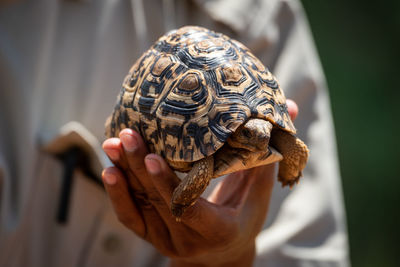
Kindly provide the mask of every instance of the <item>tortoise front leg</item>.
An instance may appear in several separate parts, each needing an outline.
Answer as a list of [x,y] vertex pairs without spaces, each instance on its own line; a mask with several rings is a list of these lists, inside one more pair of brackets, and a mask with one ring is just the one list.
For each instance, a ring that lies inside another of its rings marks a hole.
[[196,162],[191,170],[181,182],[175,189],[172,196],[171,205],[171,210],[173,215],[178,219],[182,216],[186,208],[194,204],[204,191],[208,185],[210,180],[213,176],[214,162],[213,156],[210,156]]
[[298,181],[306,164],[308,156],[308,149],[306,145],[300,139],[295,136],[281,130],[273,130],[271,141],[271,145],[279,151],[283,156],[283,160],[279,164],[279,169],[278,178],[282,185],[283,186],[288,185],[291,187]]

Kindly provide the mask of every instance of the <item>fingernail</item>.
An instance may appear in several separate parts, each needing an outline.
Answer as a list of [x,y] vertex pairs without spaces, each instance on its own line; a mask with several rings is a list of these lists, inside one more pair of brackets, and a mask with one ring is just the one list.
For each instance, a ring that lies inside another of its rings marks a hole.
[[146,156],[145,161],[146,168],[149,173],[154,175],[159,173],[161,168],[161,166],[157,159],[147,157]]
[[118,150],[110,149],[106,149],[104,150],[109,158],[113,161],[118,161],[120,156],[119,152]]
[[125,133],[120,136],[121,141],[125,150],[129,152],[133,152],[137,147],[137,141],[136,137],[131,134]]
[[113,185],[116,184],[117,180],[117,178],[114,174],[107,172],[104,171],[103,174],[103,179],[105,183],[109,185]]

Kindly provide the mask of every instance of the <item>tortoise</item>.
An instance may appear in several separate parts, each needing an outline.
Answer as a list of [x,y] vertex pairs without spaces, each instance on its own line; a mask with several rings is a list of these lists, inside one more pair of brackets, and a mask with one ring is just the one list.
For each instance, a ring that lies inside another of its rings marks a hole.
[[210,179],[241,169],[246,169],[280,160],[278,178],[282,185],[292,185],[297,182],[309,156],[307,146],[295,136],[296,130],[288,113],[285,96],[274,76],[243,44],[224,35],[198,26],[186,26],[169,32],[157,40],[134,64],[125,78],[113,112],[106,122],[106,134],[108,138],[117,136],[122,129],[130,128],[138,132],[144,139],[150,151],[161,155],[174,170],[188,173],[174,191],[171,206],[172,214],[178,218],[182,215],[185,209],[195,203],[209,183]]

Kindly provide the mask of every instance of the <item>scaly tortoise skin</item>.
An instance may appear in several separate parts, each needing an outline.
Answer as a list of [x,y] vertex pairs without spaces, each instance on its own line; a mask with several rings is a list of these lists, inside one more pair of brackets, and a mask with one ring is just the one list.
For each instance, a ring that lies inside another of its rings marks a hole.
[[[106,134],[108,138],[117,136],[122,129],[130,128],[141,134],[151,152],[162,155],[172,168],[178,171],[189,172],[174,192],[171,205],[172,213],[179,218],[188,206],[193,205],[207,186],[210,179],[239,169],[230,166],[235,160],[240,162],[240,168],[249,168],[265,163],[261,160],[268,158],[278,150],[283,157],[280,166],[278,177],[282,184],[292,186],[299,178],[307,160],[308,150],[305,144],[294,135],[296,131],[288,114],[285,97],[276,80],[264,65],[242,44],[222,34],[200,27],[186,26],[163,36],[146,52],[133,65],[125,79],[113,113],[106,122]],[[253,154],[251,163],[245,161]]]

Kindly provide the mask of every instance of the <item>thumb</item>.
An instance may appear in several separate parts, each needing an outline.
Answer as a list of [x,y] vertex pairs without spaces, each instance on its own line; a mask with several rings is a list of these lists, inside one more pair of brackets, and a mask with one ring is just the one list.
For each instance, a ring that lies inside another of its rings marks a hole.
[[286,103],[291,120],[294,121],[296,118],[298,114],[299,110],[297,105],[296,102],[290,99],[288,99],[287,98]]
[[248,170],[245,176],[252,177],[254,181],[251,186],[248,194],[246,198],[239,216],[241,221],[245,224],[249,224],[254,229],[260,230],[265,220],[268,210],[272,192],[274,182],[277,176],[278,164],[274,163],[274,164],[265,165]]

